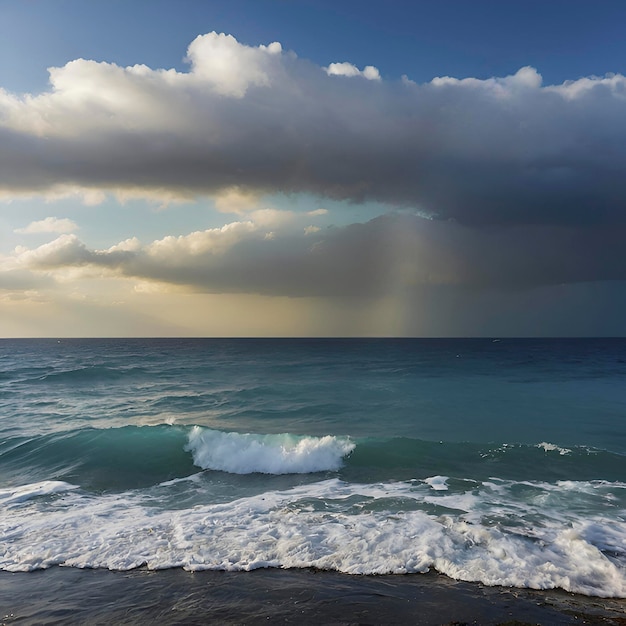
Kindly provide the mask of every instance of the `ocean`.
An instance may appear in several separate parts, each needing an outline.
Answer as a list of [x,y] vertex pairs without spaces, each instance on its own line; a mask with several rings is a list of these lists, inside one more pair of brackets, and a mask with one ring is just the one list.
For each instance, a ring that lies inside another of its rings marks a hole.
[[[301,589],[377,586],[398,589],[409,583],[425,597],[453,587],[477,598],[495,588],[502,592],[567,594],[589,608],[604,599],[616,614],[625,609],[626,587],[626,339],[44,339],[0,340],[0,606],[2,623],[97,621],[114,615],[122,581],[133,586],[138,604],[141,584],[153,590],[147,613],[135,613],[127,597],[124,622],[159,616],[161,622],[191,623],[199,584],[212,593],[223,584],[249,598],[246,609],[220,607],[220,622],[247,623],[263,617],[258,598],[298,580]],[[85,609],[85,594],[70,594],[83,584],[110,590]],[[179,606],[186,596],[188,613],[162,614],[170,594]],[[372,623],[394,623],[393,614],[371,615]],[[202,619],[212,614],[204,604]]]

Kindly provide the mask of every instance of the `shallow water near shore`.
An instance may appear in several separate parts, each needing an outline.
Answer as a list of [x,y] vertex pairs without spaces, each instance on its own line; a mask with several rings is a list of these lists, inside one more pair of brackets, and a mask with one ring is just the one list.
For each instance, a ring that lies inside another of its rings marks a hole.
[[333,581],[322,585],[354,586],[354,595],[384,583],[410,594],[417,589],[468,589],[470,597],[491,587],[496,595],[570,592],[592,604],[626,597],[626,339],[529,340],[110,340],[0,340],[0,568],[3,581],[22,580],[25,589],[42,577],[53,586],[75,575],[83,588],[93,577],[114,586],[125,579],[139,595],[153,584],[177,585],[179,581],[232,581],[233,588],[251,586],[248,602],[260,602],[254,581]]
[[626,605],[624,600],[595,599],[557,591],[545,592],[486,586],[456,581],[437,574],[396,576],[355,576],[307,569],[289,570],[265,569],[244,574],[219,571],[188,572],[178,569],[159,571],[135,570],[128,572],[117,572],[56,567],[33,575],[0,573],[0,624],[124,623],[203,624],[207,622],[229,624],[293,623],[306,624],[483,624],[523,623],[552,625],[581,624],[624,624]]

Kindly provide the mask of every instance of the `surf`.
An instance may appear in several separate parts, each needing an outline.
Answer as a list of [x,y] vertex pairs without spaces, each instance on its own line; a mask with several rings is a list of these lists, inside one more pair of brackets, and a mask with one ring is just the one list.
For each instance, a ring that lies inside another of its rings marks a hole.
[[[13,503],[5,509],[0,532],[6,548],[0,556],[0,568],[9,571],[31,571],[59,565],[83,568],[105,568],[113,570],[183,568],[190,571],[205,570],[248,571],[260,568],[313,568],[353,574],[391,574],[424,573],[432,569],[456,579],[486,584],[544,589],[561,588],[571,592],[603,597],[626,597],[626,525],[607,517],[608,507],[624,506],[612,500],[619,491],[626,492],[626,484],[588,483],[520,483],[513,481],[478,482],[467,480],[463,486],[444,476],[406,482],[353,484],[334,478],[280,490],[271,490],[221,503],[205,503],[178,509],[155,506],[154,493],[130,492],[92,496],[69,484],[32,484],[1,495]],[[604,500],[604,510],[584,510],[587,496]],[[577,506],[564,506],[564,498]]]
[[239,474],[261,473],[266,474],[302,474],[326,471],[337,471],[342,466],[344,458],[354,450],[355,444],[348,438],[328,435],[323,437],[297,436],[286,433],[262,435],[246,433],[224,432],[194,426],[189,434],[189,441],[185,449],[192,453],[194,464],[204,469],[216,470]]

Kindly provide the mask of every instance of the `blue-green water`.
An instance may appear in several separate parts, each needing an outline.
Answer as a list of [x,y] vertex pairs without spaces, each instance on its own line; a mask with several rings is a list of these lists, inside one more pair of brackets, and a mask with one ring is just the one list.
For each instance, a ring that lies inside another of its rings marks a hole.
[[3,340],[0,350],[0,569],[24,572],[56,565],[127,570],[135,567],[242,570],[264,567],[329,569],[353,574],[423,572],[433,568],[454,578],[494,585],[564,589],[588,595],[626,597],[626,339],[530,340],[196,340],[119,340]]

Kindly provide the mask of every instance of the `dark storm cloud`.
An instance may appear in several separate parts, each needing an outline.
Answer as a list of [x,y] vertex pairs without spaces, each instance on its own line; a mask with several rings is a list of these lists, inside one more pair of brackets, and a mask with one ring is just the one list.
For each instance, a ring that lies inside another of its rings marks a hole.
[[557,86],[542,86],[540,76],[531,68],[523,68],[512,76],[486,80],[441,78],[420,86],[409,81],[380,81],[373,67],[369,72],[340,68],[345,75],[335,75],[281,50],[278,44],[251,49],[228,37],[211,34],[197,38],[189,47],[190,72],[183,73],[78,60],[51,72],[52,91],[38,96],[19,97],[0,91],[0,189],[4,195],[35,192],[44,193],[64,188],[100,189],[139,194],[186,196],[213,194],[232,186],[263,192],[304,192],[356,202],[368,200],[421,210],[438,218],[476,226],[547,224],[597,227],[626,224],[626,79],[622,75],[583,79]]

